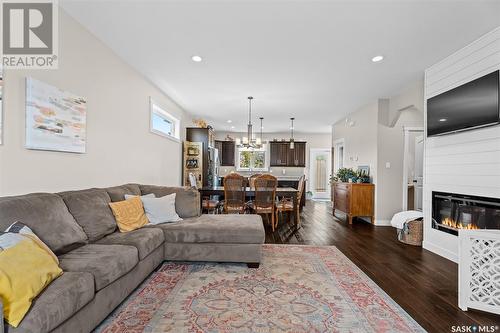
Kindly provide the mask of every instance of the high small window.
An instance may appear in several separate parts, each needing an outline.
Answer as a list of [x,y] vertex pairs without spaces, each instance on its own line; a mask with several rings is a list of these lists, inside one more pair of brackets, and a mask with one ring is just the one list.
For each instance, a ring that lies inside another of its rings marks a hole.
[[153,133],[172,139],[176,141],[180,141],[180,120],[175,117],[166,111],[162,108],[151,98],[150,101],[150,129]]
[[268,160],[266,151],[264,148],[260,149],[255,149],[239,148],[237,156],[237,171],[268,171]]

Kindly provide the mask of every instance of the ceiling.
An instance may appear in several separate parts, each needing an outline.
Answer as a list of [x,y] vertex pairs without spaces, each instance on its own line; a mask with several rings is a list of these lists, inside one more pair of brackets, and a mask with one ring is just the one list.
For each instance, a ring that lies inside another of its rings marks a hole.
[[[263,115],[265,132],[283,132],[289,129],[289,117],[296,117],[295,130],[299,132],[329,132],[331,124],[363,105],[377,98],[391,96],[422,78],[424,69],[464,46],[485,33],[500,25],[500,1],[412,1],[408,0],[390,1],[287,1],[283,0],[253,1],[238,0],[228,1],[103,1],[59,0],[60,6],[105,43],[127,62],[148,78],[193,116],[204,118],[218,130],[244,131],[248,112],[247,96],[254,96],[254,123]],[[372,64],[371,58],[380,54],[386,58],[381,62]],[[204,60],[198,63],[190,60],[193,55],[200,55]]]

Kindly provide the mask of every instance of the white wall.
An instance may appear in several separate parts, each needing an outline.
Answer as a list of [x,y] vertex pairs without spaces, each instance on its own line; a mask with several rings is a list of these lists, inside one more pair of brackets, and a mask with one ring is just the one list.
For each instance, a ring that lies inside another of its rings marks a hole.
[[[378,152],[377,197],[380,198],[378,206],[378,215],[377,219],[379,224],[389,225],[391,217],[396,213],[402,211],[403,205],[403,197],[404,133],[404,127],[423,127],[424,116],[423,113],[423,80],[421,80],[388,99],[389,126],[381,122],[380,116],[379,119],[377,145]],[[387,168],[386,163],[390,163],[390,168]]]
[[[351,113],[347,117],[355,123],[353,127],[345,126],[345,118],[333,125],[333,140],[345,139],[345,167],[350,167],[354,169],[362,165],[369,165],[372,181],[376,186],[375,205],[375,219],[377,225],[389,225],[391,217],[402,209],[404,137],[403,132],[403,127],[423,127],[423,79],[413,83],[390,98],[379,99]],[[390,168],[386,168],[386,163],[390,163]]]
[[[168,111],[182,119],[182,129],[191,118],[170,99],[142,76],[119,58],[106,46],[60,9],[59,22],[59,42],[60,54],[58,70],[9,70],[4,73],[4,145],[0,147],[0,195],[11,195],[37,191],[57,191],[90,187],[116,185],[128,182],[134,182],[176,185],[181,184],[181,144],[156,135],[149,132],[149,97],[151,96]],[[87,154],[76,154],[28,150],[24,148],[25,138],[25,79],[27,75],[73,93],[86,97],[88,102],[87,127]]]
[[[433,229],[431,223],[432,191],[439,191],[499,198],[500,194],[500,126],[495,126],[444,136],[427,138],[425,142],[424,195],[423,209],[425,214],[424,235],[424,247],[451,260],[457,261],[458,247],[458,237]],[[425,98],[427,99],[494,71],[500,69],[500,27],[491,32],[426,70],[425,77]]]
[[362,107],[356,111],[348,115],[349,119],[353,122],[354,126],[350,127],[345,125],[345,121],[341,120],[333,125],[333,138],[334,142],[340,139],[344,139],[344,167],[356,169],[360,166],[366,165],[370,166],[370,174],[374,183],[376,183],[377,171],[377,143],[378,129],[377,125],[378,121],[378,100]]

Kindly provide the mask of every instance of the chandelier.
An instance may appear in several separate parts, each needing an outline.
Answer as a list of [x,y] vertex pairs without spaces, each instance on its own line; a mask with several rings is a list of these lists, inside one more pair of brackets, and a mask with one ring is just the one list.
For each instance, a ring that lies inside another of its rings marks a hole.
[[263,117],[260,118],[261,121],[260,138],[254,138],[252,120],[251,122],[252,103],[253,97],[249,95],[248,99],[249,103],[249,113],[247,129],[247,136],[243,136],[241,139],[239,138],[236,139],[236,145],[241,148],[259,149],[263,147],[262,134],[262,123]]

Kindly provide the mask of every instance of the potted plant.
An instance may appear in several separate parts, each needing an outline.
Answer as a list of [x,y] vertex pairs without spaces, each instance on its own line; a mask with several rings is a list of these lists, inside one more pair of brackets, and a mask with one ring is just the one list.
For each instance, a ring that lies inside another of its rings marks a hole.
[[357,182],[360,183],[370,183],[370,177],[366,170],[358,169],[356,172]]
[[351,168],[340,168],[335,175],[331,177],[331,181],[336,182],[349,182],[350,179],[351,181],[352,182],[356,182],[358,178],[356,172]]
[[313,195],[313,192],[311,191],[307,191],[306,194],[306,199],[308,200],[312,199]]

